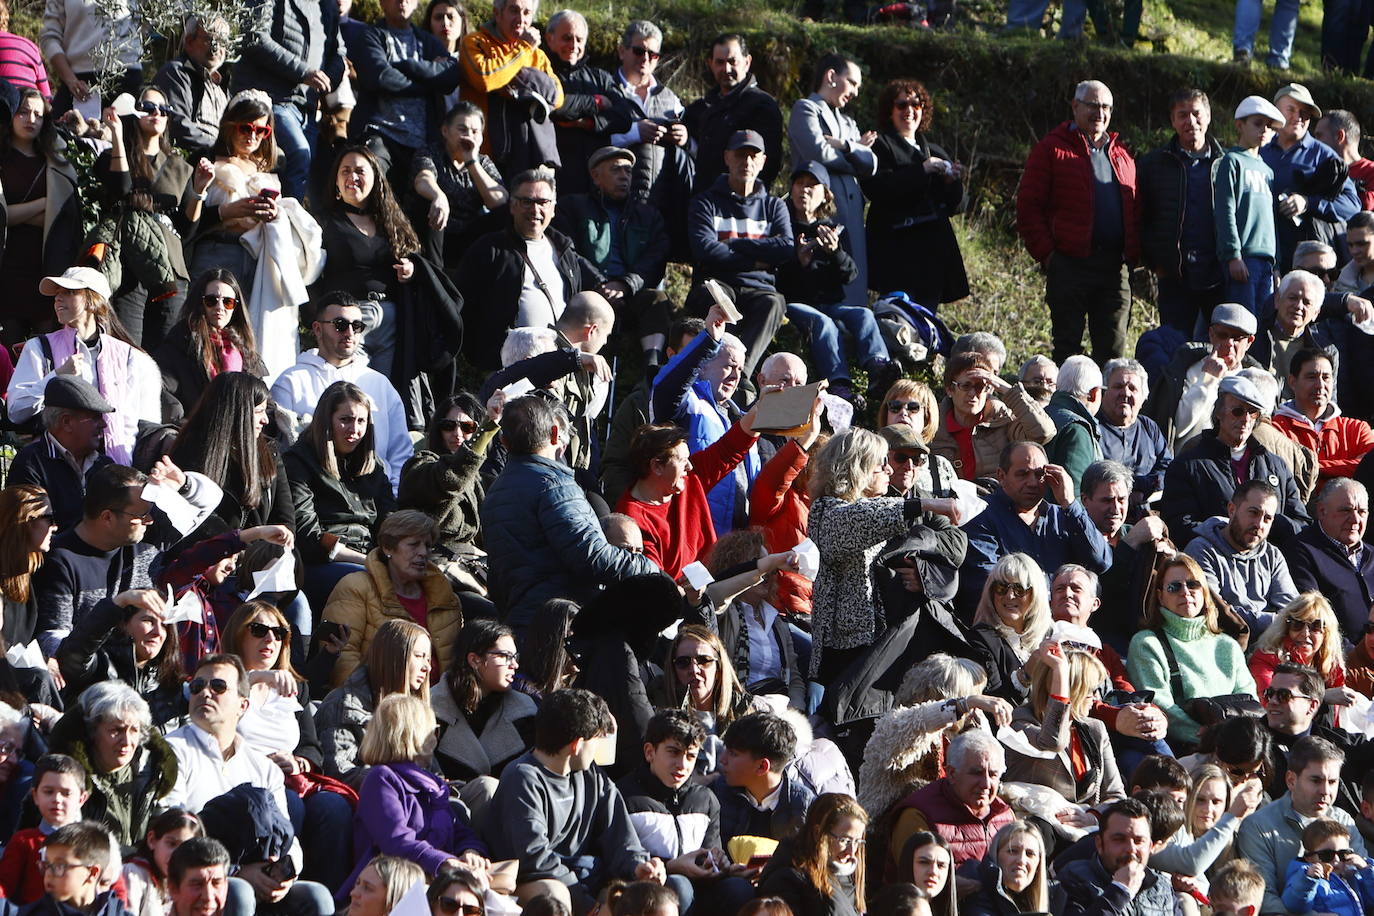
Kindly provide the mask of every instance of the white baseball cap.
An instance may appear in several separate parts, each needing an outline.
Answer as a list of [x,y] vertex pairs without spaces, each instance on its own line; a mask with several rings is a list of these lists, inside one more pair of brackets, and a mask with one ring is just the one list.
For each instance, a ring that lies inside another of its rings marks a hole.
[[1241,120],[1253,115],[1258,114],[1266,116],[1277,130],[1285,125],[1286,120],[1273,103],[1260,96],[1252,95],[1242,100],[1237,108],[1234,116],[1236,120]]

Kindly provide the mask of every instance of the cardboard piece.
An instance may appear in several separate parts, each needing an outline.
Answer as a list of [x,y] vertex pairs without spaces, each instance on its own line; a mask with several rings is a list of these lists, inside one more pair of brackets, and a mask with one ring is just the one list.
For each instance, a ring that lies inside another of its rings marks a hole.
[[704,287],[708,292],[716,305],[720,306],[726,317],[728,323],[735,324],[742,321],[743,316],[722,284],[713,279],[708,279],[702,282]]
[[716,580],[702,563],[694,561],[682,568],[682,573],[693,589],[700,591]]
[[820,382],[807,385],[766,392],[760,397],[753,432],[785,435],[796,435],[808,429],[813,406],[820,388]]

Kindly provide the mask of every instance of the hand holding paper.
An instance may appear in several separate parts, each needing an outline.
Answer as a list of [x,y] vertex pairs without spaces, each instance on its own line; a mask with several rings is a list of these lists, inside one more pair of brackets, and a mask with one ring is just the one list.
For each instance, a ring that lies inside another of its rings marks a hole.
[[714,578],[707,568],[700,562],[694,562],[682,567],[682,574],[694,590],[701,591],[713,582]]
[[4,656],[14,668],[24,668],[41,669],[46,668],[47,662],[36,640],[33,640],[26,645],[18,644],[9,648]]
[[720,282],[714,279],[706,279],[702,284],[710,295],[715,306],[719,308],[727,323],[735,324],[740,322],[743,317],[730,294]]
[[293,591],[298,588],[296,580],[294,555],[288,551],[266,568],[253,574],[254,587],[245,600],[253,600],[258,594]]
[[190,534],[195,527],[201,513],[174,489],[166,485],[149,482],[143,489],[140,496],[163,511],[175,529],[183,535]]

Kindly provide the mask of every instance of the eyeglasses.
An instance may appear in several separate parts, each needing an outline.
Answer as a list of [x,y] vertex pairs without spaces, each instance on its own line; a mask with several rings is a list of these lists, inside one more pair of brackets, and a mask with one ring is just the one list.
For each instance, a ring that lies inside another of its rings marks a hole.
[[259,139],[264,139],[272,135],[273,129],[271,125],[258,125],[244,122],[236,125],[238,132],[246,137],[255,137]]
[[1257,762],[1250,765],[1223,765],[1224,771],[1235,781],[1245,781],[1258,775],[1262,767],[1261,763]]
[[140,522],[146,525],[154,523],[154,518],[151,509],[143,513],[135,513],[117,509],[113,511],[118,514],[127,517],[132,521]]
[[1000,596],[1009,596],[1013,598],[1019,598],[1029,594],[1030,590],[1028,587],[1015,583],[997,582],[993,582],[990,588],[993,594]]
[[1343,860],[1356,854],[1353,850],[1348,849],[1334,850],[1328,849],[1309,851],[1307,855],[1325,863],[1331,863],[1339,860]]
[[894,464],[913,464],[917,466],[921,466],[927,464],[927,457],[925,453],[912,454],[901,452],[890,452],[888,458],[889,463]]
[[1309,268],[1309,271],[1318,275],[1328,282],[1333,282],[1340,277],[1341,271],[1341,267],[1332,267],[1330,268]]
[[135,110],[148,115],[159,114],[165,116],[169,116],[172,112],[172,108],[164,103],[160,105],[147,100],[143,100],[136,103]]
[[208,680],[204,678],[196,678],[189,683],[189,691],[192,696],[198,695],[208,687],[213,694],[217,696],[221,696],[225,694],[229,688],[228,682],[221,678],[214,678]]
[[547,207],[555,206],[556,200],[550,199],[517,196],[512,199],[526,208]]
[[259,622],[254,621],[247,624],[247,629],[251,636],[256,639],[264,639],[270,634],[274,636],[279,642],[285,642],[289,634],[289,628],[282,626],[272,626]]
[[362,334],[366,326],[364,322],[359,319],[351,320],[341,317],[337,317],[331,321],[325,322],[329,325],[338,333],[342,333],[350,329],[356,334]]
[[456,898],[448,896],[440,896],[438,900],[439,908],[446,914],[450,916],[483,916],[483,907],[479,905],[466,904],[462,903]]
[[924,405],[918,401],[910,401],[892,400],[887,402],[887,407],[890,412],[924,412]]
[[207,294],[202,297],[202,305],[208,308],[222,306],[228,311],[232,311],[236,308],[238,300],[233,296],[222,296]]
[[461,429],[465,435],[471,435],[477,431],[478,424],[472,420],[443,419],[438,422],[438,429],[443,432],[452,432],[457,429]]
[[981,393],[989,389],[989,385],[981,381],[961,381],[955,383],[954,386],[958,390],[969,393]]
[[1253,417],[1257,417],[1262,413],[1259,408],[1247,404],[1235,406],[1229,409],[1228,413],[1234,418]]
[[66,875],[69,870],[75,868],[86,868],[97,869],[96,865],[83,863],[51,862],[40,858],[38,864],[39,870],[45,873],[50,873],[56,877],[60,878]]
[[828,834],[831,841],[842,851],[854,851],[864,846],[866,842],[866,838],[844,835]]
[[491,650],[486,654],[503,664],[508,665],[516,665],[519,661],[519,652],[510,652],[502,650]]
[[913,109],[921,110],[924,106],[919,100],[907,99],[900,99],[893,102],[894,107],[902,110]]
[[629,49],[636,57],[646,57],[650,60],[656,60],[660,59],[662,55],[660,51],[655,51],[643,46],[633,46]]
[[1308,696],[1291,690],[1289,688],[1275,687],[1272,686],[1265,689],[1263,695],[1264,699],[1284,704],[1288,703],[1295,699],[1313,700],[1314,698]]
[[716,664],[718,660],[716,657],[704,655],[686,655],[676,657],[673,663],[675,668],[679,670],[689,670],[694,666],[704,668],[708,668]]
[[1291,631],[1297,631],[1306,630],[1312,633],[1318,633],[1324,630],[1324,623],[1320,619],[1304,620],[1290,617],[1287,621],[1287,628]]
[[18,753],[19,746],[12,742],[4,742],[0,744],[0,758],[7,758],[12,757]]
[[1177,580],[1165,585],[1164,589],[1167,594],[1178,594],[1186,588],[1189,591],[1202,591],[1203,585],[1199,580],[1193,579]]

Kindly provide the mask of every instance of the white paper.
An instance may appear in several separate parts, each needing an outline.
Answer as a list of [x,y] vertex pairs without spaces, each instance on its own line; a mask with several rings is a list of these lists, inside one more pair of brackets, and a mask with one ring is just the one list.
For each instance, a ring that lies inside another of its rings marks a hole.
[[422,881],[416,881],[391,910],[392,916],[432,916],[426,893],[426,884]]
[[1351,314],[1351,322],[1356,329],[1367,335],[1374,335],[1374,318],[1369,319],[1362,321],[1357,321]]
[[195,528],[201,512],[172,488],[161,484],[148,483],[140,494],[143,499],[154,504],[164,512],[175,529],[183,535],[190,534]]
[[203,605],[193,589],[188,588],[179,599],[174,599],[172,587],[167,585],[167,603],[168,609],[162,620],[168,624],[186,622],[204,624]]
[[1343,707],[1336,707],[1339,711],[1339,726],[1350,733],[1370,736],[1374,734],[1374,715],[1370,715],[1373,704],[1369,698],[1357,694],[1354,701],[1351,705]]
[[694,562],[683,567],[682,573],[694,590],[700,591],[716,580],[701,562]]
[[92,91],[86,101],[73,100],[73,106],[84,120],[89,120],[93,119],[97,120],[101,119],[102,109],[101,99],[98,93]]
[[26,645],[18,644],[9,648],[5,657],[14,668],[27,668],[42,669],[46,668],[46,661],[37,641],[33,640]]
[[823,405],[823,413],[828,420],[834,433],[839,434],[851,427],[854,413],[852,404],[836,395],[824,391],[819,395]]
[[1057,643],[1076,643],[1086,645],[1098,650],[1102,648],[1100,637],[1090,629],[1070,622],[1055,620],[1049,635],[1049,641]]
[[250,601],[260,594],[267,592],[285,592],[297,590],[298,586],[296,581],[294,555],[290,550],[285,552],[268,567],[253,574],[254,586],[244,601]]
[[485,892],[484,899],[486,916],[519,916],[523,909],[514,898],[501,894],[489,889]]
[[534,384],[527,378],[521,378],[499,389],[505,396],[507,403],[526,394],[535,389]]
[[1054,759],[1059,755],[1054,751],[1047,751],[1034,747],[1024,733],[1016,730],[1005,724],[999,728],[996,734],[997,739],[1006,747],[1024,756],[1042,759]]
[[[126,92],[119,95],[112,101],[111,106],[117,116],[123,117],[135,114],[135,101],[133,96]],[[141,118],[143,113],[138,113]]]
[[969,480],[959,479],[953,482],[953,487],[960,514],[960,524],[965,525],[979,514],[986,508],[987,504],[978,494],[976,484]]
[[728,323],[735,324],[742,320],[742,314],[722,285],[714,279],[706,279],[703,284],[715,303],[722,309]]
[[793,550],[799,561],[798,573],[806,578],[814,580],[819,570],[820,558],[818,548],[811,539],[807,538],[797,545]]

